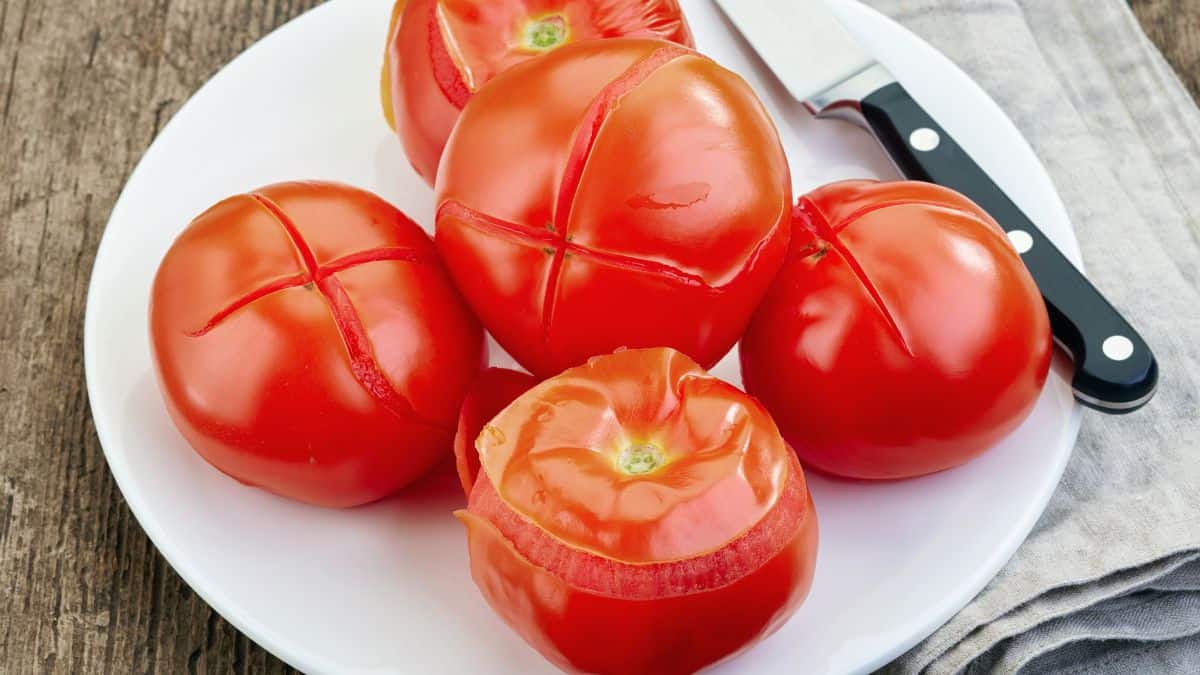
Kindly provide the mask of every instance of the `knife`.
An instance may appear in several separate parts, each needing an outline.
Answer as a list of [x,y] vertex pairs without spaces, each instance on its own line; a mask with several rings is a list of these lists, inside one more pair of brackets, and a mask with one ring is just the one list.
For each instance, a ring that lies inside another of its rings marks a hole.
[[1155,395],[1159,371],[1154,355],[1137,331],[1051,242],[932,117],[911,96],[902,85],[851,36],[822,0],[715,0],[790,93],[818,117],[848,120],[872,132],[906,178],[939,184],[964,194],[992,215],[1006,231],[1036,281],[1047,306],[1055,341],[1069,353],[1076,367],[1072,387],[1077,401],[1106,413],[1121,414],[1140,409]]

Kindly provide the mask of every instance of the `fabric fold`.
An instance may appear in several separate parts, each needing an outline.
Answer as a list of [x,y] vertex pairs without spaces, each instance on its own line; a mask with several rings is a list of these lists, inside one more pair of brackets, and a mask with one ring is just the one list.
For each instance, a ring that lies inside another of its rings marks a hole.
[[1077,447],[1056,494],[1032,534],[997,577],[951,621],[884,670],[889,673],[1086,672],[1164,671],[1196,672],[1200,662],[1200,603],[1190,581],[1200,574],[1200,279],[1200,111],[1122,0],[866,0],[944,52],[982,85],[1022,130],[1051,175],[1074,223],[1088,276],[1141,331],[1160,359],[1161,380],[1157,398],[1141,412],[1119,418],[1087,412]]

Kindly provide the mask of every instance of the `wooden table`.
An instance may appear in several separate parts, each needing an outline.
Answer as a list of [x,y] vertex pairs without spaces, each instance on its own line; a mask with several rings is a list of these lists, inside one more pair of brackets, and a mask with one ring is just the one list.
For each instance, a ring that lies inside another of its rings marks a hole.
[[[91,420],[84,386],[81,331],[87,285],[96,247],[111,208],[129,172],[160,129],[186,99],[223,64],[274,27],[318,4],[320,0],[0,0],[0,173],[7,187],[0,187],[0,672],[281,672],[287,667],[238,633],[197,597],[159,556],[129,512],[108,471]],[[1162,47],[1194,94],[1200,93],[1200,3],[1195,0],[1133,0],[1133,5],[1151,37]]]

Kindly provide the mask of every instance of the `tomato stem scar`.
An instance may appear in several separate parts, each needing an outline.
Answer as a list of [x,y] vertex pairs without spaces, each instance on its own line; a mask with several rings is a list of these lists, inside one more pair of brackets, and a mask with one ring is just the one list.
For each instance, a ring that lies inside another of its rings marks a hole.
[[525,25],[521,42],[524,48],[533,51],[550,51],[564,44],[569,39],[569,27],[565,18],[561,15],[553,14],[530,20]]
[[644,443],[626,447],[620,454],[618,458],[618,466],[626,474],[632,476],[642,476],[653,472],[665,464],[666,459],[662,450],[654,444]]

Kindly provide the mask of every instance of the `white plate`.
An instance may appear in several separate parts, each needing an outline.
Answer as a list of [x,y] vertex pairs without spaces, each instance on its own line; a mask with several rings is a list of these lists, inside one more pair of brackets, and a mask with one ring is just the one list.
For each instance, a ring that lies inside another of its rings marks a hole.
[[[551,668],[491,613],[469,579],[463,530],[448,514],[461,503],[452,475],[442,474],[391,500],[352,512],[314,509],[241,486],[212,469],[191,451],[168,419],[152,374],[147,337],[147,301],[153,274],[166,249],[191,218],[227,195],[284,179],[331,178],[377,191],[427,226],[432,221],[432,193],[414,176],[378,112],[377,77],[391,0],[334,0],[295,20],[249,49],[204,86],[163,131],[131,177],[106,229],[94,269],[85,325],[86,372],[96,427],[117,483],[146,532],[174,568],[206,601],[254,640],[296,667],[311,672],[543,672]],[[823,532],[813,593],[798,615],[775,636],[718,671],[833,673],[868,671],[894,658],[949,619],[998,571],[1030,530],[1054,490],[1076,438],[1080,417],[1065,380],[1056,373],[1029,421],[996,449],[968,466],[924,479],[877,485],[811,480]],[[1065,212],[1044,170],[1018,132],[983,91],[938,52],[889,20],[855,2],[838,2],[837,12],[1076,263],[1079,252]],[[828,181],[850,177],[896,177],[868,135],[839,122],[813,120],[774,82],[709,0],[684,1],[701,49],[746,77],[768,103],[782,131],[799,194]],[[730,356],[716,372],[737,383],[736,360]]]

